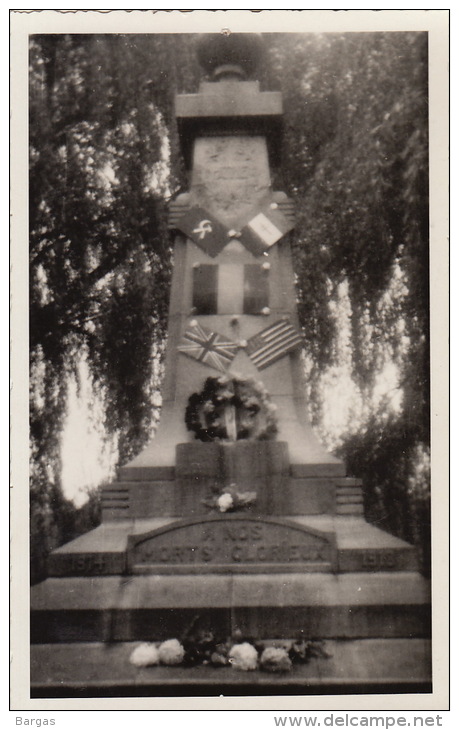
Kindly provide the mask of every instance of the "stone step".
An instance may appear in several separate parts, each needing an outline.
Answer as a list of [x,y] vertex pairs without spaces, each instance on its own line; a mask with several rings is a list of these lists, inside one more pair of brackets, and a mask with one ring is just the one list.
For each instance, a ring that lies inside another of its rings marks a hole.
[[353,477],[346,477],[340,478],[335,480],[336,487],[345,489],[349,487],[355,488],[358,487],[362,487],[363,482],[362,479]]
[[350,573],[339,575],[325,573],[262,575],[140,575],[49,578],[31,589],[31,634],[33,643],[105,641],[161,640],[182,634],[196,617],[207,627],[214,627],[228,635],[233,635],[236,629],[260,639],[272,637],[289,638],[303,631],[308,637],[326,639],[428,637],[430,632],[430,583],[416,572],[400,572]]
[[101,489],[101,497],[102,521],[121,519],[129,514],[130,506],[130,489],[128,484],[114,483]]
[[40,644],[31,646],[31,698],[145,696],[227,696],[349,694],[431,693],[432,689],[431,650],[430,641],[423,639],[364,639],[344,641],[327,641],[325,645],[328,657],[313,658],[306,664],[296,665],[286,674],[274,675],[259,671],[243,672],[227,667],[196,666],[191,668],[162,666],[137,668],[128,661],[136,644],[132,642],[64,644]]
[[363,503],[363,495],[359,492],[343,494],[338,493],[336,499],[337,505],[346,504],[359,504]]
[[358,496],[363,500],[363,493],[361,487],[338,487],[336,491],[336,495],[338,499],[343,498],[350,496]]
[[363,494],[360,480],[349,478],[337,481],[336,485],[335,504],[335,513],[338,515],[364,515]]
[[336,505],[336,515],[363,515],[363,502],[341,502]]

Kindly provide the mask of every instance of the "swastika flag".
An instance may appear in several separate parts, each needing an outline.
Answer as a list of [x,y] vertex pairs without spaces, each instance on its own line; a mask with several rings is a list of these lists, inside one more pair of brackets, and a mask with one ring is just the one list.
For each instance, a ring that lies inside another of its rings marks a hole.
[[299,332],[286,320],[280,320],[266,328],[253,337],[248,341],[246,351],[249,356],[258,369],[262,370],[295,349],[302,344],[302,338]]
[[214,217],[209,212],[202,208],[196,206],[189,209],[179,220],[175,226],[184,233],[206,252],[209,256],[216,257],[228,242],[228,233],[226,228]]
[[183,354],[199,361],[215,369],[225,372],[237,353],[239,345],[224,337],[203,327],[199,324],[195,324],[186,330],[177,349]]

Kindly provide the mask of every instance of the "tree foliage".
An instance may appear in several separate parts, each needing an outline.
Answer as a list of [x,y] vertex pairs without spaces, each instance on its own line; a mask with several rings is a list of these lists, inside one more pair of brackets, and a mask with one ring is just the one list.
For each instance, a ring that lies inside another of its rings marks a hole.
[[[37,577],[46,552],[75,531],[75,519],[60,487],[60,437],[66,410],[68,376],[77,372],[78,357],[85,353],[96,388],[104,400],[106,434],[119,434],[121,463],[140,450],[152,419],[153,354],[161,351],[165,335],[171,256],[166,224],[167,201],[185,183],[173,115],[173,93],[196,91],[199,72],[194,56],[193,37],[150,35],[33,35],[30,50],[30,316],[32,469],[31,476],[32,554]],[[366,478],[368,511],[398,534],[420,540],[411,525],[428,522],[426,479],[413,477],[429,442],[427,73],[426,35],[421,33],[358,33],[354,34],[272,34],[267,37],[262,83],[284,93],[285,121],[282,164],[277,183],[297,200],[298,221],[294,244],[300,315],[307,341],[307,355],[310,363],[308,388],[312,417],[320,425],[323,406],[323,374],[339,361],[340,328],[331,303],[338,304],[342,284],[347,285],[352,378],[367,408],[366,417],[339,437],[351,471]],[[398,412],[373,399],[376,379],[388,357],[397,365],[403,399]]]
[[[30,49],[30,175],[29,198],[30,236],[30,350],[31,362],[32,518],[33,558],[45,553],[68,534],[61,511],[68,509],[60,488],[60,437],[66,410],[69,374],[77,375],[77,365],[82,352],[88,360],[94,381],[106,404],[105,432],[119,434],[120,456],[124,461],[145,442],[151,415],[149,397],[152,384],[152,347],[161,343],[165,333],[170,267],[170,253],[165,206],[181,175],[172,125],[172,111],[177,37],[171,42],[161,36],[87,35],[46,35],[32,37]],[[172,177],[167,173],[170,164],[176,172]]]
[[[425,33],[361,33],[312,36],[274,36],[272,52],[274,75],[285,96],[286,130],[284,141],[285,178],[299,210],[294,249],[295,269],[298,276],[300,313],[308,343],[308,351],[312,365],[309,374],[309,392],[316,423],[320,421],[323,406],[320,386],[325,369],[338,365],[341,351],[337,346],[340,323],[329,303],[337,300],[340,286],[346,282],[350,315],[351,376],[366,408],[366,417],[340,436],[341,450],[351,471],[365,479],[368,512],[398,535],[427,545],[429,533],[429,480],[425,462],[429,447],[430,422],[429,357],[429,250],[427,38]],[[388,359],[397,366],[402,403],[397,413],[384,398],[378,404],[374,398],[377,379]]]

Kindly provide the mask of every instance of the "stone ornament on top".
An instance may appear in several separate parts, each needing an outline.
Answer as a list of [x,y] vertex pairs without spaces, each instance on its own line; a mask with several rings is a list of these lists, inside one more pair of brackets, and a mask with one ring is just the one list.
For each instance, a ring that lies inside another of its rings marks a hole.
[[243,79],[251,76],[260,64],[263,54],[263,43],[260,35],[253,33],[220,33],[202,35],[197,44],[196,52],[199,63],[207,75],[215,80],[221,77]]

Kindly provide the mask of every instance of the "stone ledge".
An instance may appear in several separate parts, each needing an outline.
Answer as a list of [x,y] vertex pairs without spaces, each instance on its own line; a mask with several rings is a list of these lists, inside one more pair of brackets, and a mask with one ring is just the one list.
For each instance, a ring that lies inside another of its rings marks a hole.
[[139,669],[129,663],[129,657],[136,643],[103,644],[99,643],[73,644],[46,644],[31,646],[31,693],[33,697],[53,697],[128,696],[141,696],[143,692],[151,696],[210,696],[218,694],[263,695],[289,694],[310,695],[331,693],[340,694],[418,692],[431,693],[431,649],[429,639],[365,639],[345,641],[327,641],[326,646],[330,658],[314,658],[308,664],[295,666],[289,674],[273,675],[259,671],[243,673],[228,667],[216,668],[205,666],[189,668],[152,667]]
[[[225,96],[221,93],[191,94],[177,95],[176,100],[176,117],[179,124],[191,120],[208,120],[214,118],[221,119],[226,117],[231,119],[248,117],[262,120],[280,117],[282,113],[282,98],[279,92],[254,92],[253,84],[246,88],[244,82],[232,86],[233,93]],[[208,89],[222,92],[219,86],[214,84]]]
[[297,478],[320,477],[345,477],[345,465],[339,461],[334,462],[322,463],[309,463],[305,464],[299,463],[292,463],[290,466],[290,470],[291,476]]
[[249,574],[225,575],[151,575],[105,576],[50,578],[31,588],[31,606],[33,610],[42,612],[48,610],[102,610],[111,608],[154,609],[174,610],[180,607],[200,608],[213,607],[276,607],[322,608],[326,606],[350,607],[419,606],[430,602],[430,582],[415,572],[388,573],[384,572],[363,574],[358,572],[339,575],[327,573],[256,575]]
[[119,469],[119,478],[121,482],[140,481],[171,481],[175,479],[175,466],[126,466]]
[[216,627],[229,636],[237,629],[262,640],[274,636],[285,638],[296,635],[298,631],[307,631],[308,636],[327,639],[429,637],[431,624],[430,607],[430,583],[417,574],[408,572],[351,573],[339,575],[315,573],[304,574],[248,575],[149,575],[66,578],[51,578],[32,588],[31,602],[32,608],[31,634],[33,643],[56,643],[98,641],[162,640],[182,633],[196,617],[207,626]]
[[[367,523],[362,517],[355,515],[320,515],[298,516],[290,515],[279,519],[311,529],[336,535],[336,545],[339,557],[337,568],[339,573],[393,571],[413,571],[418,568],[417,553],[413,546],[390,534]],[[50,576],[104,576],[126,574],[126,553],[129,535],[138,535],[182,523],[174,518],[159,517],[144,519],[122,519],[106,523],[55,550],[49,557],[48,570]],[[191,572],[193,564],[181,565],[176,563],[170,566],[166,564],[160,572],[183,573]],[[254,568],[263,571],[263,564],[258,562]]]

